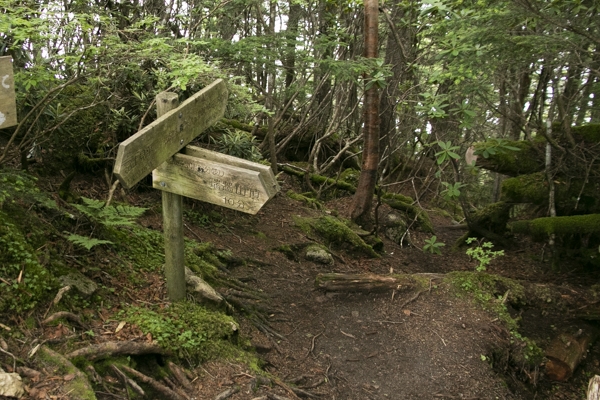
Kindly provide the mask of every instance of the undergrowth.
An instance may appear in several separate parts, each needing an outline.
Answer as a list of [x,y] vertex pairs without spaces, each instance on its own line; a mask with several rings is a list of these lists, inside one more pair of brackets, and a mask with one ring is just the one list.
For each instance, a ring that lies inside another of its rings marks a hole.
[[487,311],[497,316],[510,333],[511,344],[521,343],[515,347],[521,349],[513,355],[523,365],[528,365],[534,369],[543,359],[543,352],[532,339],[522,336],[519,332],[520,317],[512,317],[506,305],[511,304],[519,306],[526,303],[525,291],[522,285],[512,279],[482,272],[463,272],[456,271],[447,274],[447,280],[456,291],[459,296],[470,296]]

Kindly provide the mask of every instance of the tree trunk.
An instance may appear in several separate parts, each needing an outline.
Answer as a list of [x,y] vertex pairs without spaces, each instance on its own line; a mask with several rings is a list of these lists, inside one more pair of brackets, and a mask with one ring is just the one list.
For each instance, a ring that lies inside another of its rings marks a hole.
[[600,376],[596,375],[590,379],[588,387],[587,396],[587,400],[600,400]]
[[[373,85],[365,92],[364,111],[364,138],[361,173],[354,198],[351,214],[352,220],[360,224],[369,224],[374,190],[376,184],[379,159],[379,103],[377,86]],[[364,54],[365,58],[376,58],[378,49],[378,2],[374,0],[365,0],[365,45]]]

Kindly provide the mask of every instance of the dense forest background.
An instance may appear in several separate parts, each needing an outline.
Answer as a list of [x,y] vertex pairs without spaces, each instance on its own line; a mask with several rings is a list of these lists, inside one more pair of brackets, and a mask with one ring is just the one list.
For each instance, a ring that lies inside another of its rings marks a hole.
[[[546,1],[524,0],[494,1],[387,1],[368,13],[375,12],[379,41],[365,41],[365,8],[361,1],[182,1],[0,1],[0,54],[13,56],[20,124],[0,131],[9,141],[0,154],[0,164],[36,162],[46,170],[110,171],[118,144],[155,119],[154,95],[165,90],[178,92],[182,101],[217,78],[227,80],[230,94],[225,119],[201,139],[219,150],[252,159],[267,158],[277,170],[277,163],[302,162],[302,169],[313,174],[338,176],[348,167],[359,169],[364,144],[375,126],[379,145],[377,186],[389,192],[410,191],[416,204],[425,199],[467,219],[470,230],[498,240],[513,204],[535,203],[534,217],[592,214],[598,210],[598,131],[572,128],[600,122],[600,31],[599,4],[593,1]],[[501,206],[501,224],[484,222],[496,217],[477,216],[475,211],[500,200],[511,206]],[[362,113],[374,103],[364,93],[374,93],[379,117],[375,125],[366,123]],[[590,248],[597,246],[591,226],[576,242]],[[500,185],[506,175],[515,177],[503,192],[511,194],[501,200]],[[520,230],[532,233],[534,226],[522,224]],[[555,228],[542,230],[552,238]],[[541,191],[531,193],[533,185]]]

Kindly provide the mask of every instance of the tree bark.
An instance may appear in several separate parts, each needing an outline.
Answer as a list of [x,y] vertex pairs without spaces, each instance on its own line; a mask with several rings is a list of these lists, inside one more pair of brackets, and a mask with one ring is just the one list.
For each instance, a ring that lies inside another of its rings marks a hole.
[[[361,173],[354,198],[351,214],[351,219],[360,224],[369,224],[374,191],[376,184],[379,159],[379,103],[377,86],[373,85],[365,92],[364,111],[364,141]],[[378,49],[378,0],[365,0],[365,45],[364,54],[365,58],[376,58]]]

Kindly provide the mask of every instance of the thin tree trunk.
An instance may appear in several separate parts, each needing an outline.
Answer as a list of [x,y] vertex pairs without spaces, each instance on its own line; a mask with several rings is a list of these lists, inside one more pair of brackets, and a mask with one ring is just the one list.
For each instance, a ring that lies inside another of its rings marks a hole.
[[[352,220],[358,223],[367,224],[370,222],[370,216],[374,191],[376,184],[379,159],[379,103],[377,86],[373,85],[365,92],[364,111],[364,139],[362,163],[362,168],[353,203],[351,214]],[[365,12],[365,47],[364,52],[365,58],[376,58],[378,49],[378,0],[364,0]]]

